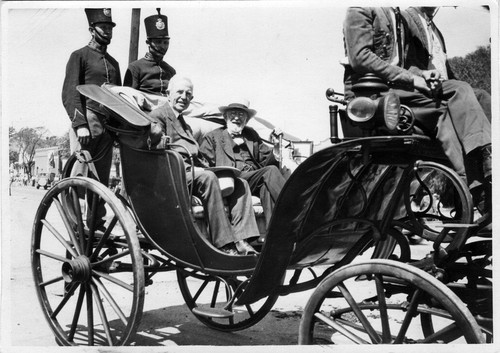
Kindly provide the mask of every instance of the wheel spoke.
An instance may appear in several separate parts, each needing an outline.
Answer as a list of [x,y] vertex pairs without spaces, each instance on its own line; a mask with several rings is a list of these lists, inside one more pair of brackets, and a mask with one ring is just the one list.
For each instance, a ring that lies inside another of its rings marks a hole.
[[418,287],[413,294],[408,308],[406,313],[395,341],[394,344],[398,344],[402,343],[405,337],[410,324],[416,312],[418,307],[418,303],[422,290]]
[[215,307],[215,306],[217,302],[217,298],[220,285],[221,282],[216,280],[214,285],[214,289],[212,294],[211,307]]
[[108,301],[125,326],[129,325],[128,324],[126,316],[124,314],[112,296],[107,289],[98,278],[93,278],[93,282]]
[[383,280],[382,275],[378,274],[374,276],[377,292],[377,296],[379,305],[380,315],[382,330],[382,343],[391,343],[391,334],[388,315],[386,299],[383,284]]
[[126,283],[114,277],[102,272],[94,270],[92,270],[92,273],[97,276],[101,277],[128,290],[128,291],[133,292],[134,290],[133,286]]
[[339,283],[338,287],[346,300],[353,310],[353,311],[364,327],[367,333],[371,339],[373,343],[380,343],[381,339],[372,326],[358,305],[353,297],[350,292],[343,283]]
[[39,285],[39,287],[44,287],[51,284],[56,283],[63,280],[63,278],[61,275],[50,280],[42,282]]
[[426,337],[422,342],[425,343],[435,343],[439,342],[448,343],[453,341],[464,335],[455,323],[451,323],[451,324],[432,334]]
[[78,284],[77,283],[73,283],[66,293],[65,293],[63,298],[57,307],[53,312],[51,315],[51,318],[56,318],[58,314],[71,297],[78,286]]
[[80,255],[82,254],[82,250],[78,241],[75,235],[74,230],[71,225],[69,218],[66,211],[62,205],[57,197],[53,197],[53,201],[56,206],[59,213],[62,219],[67,231],[76,250],[79,256]]
[[204,281],[198,290],[193,298],[193,301],[196,302],[201,294],[202,294],[207,285],[208,285],[209,281],[208,279],[206,280],[204,280]]
[[72,321],[69,334],[68,335],[68,339],[69,341],[73,341],[76,330],[81,312],[81,310],[85,293],[85,289],[84,286],[80,286],[80,290],[79,294],[75,308],[75,312]]
[[104,259],[98,262],[93,263],[92,266],[93,267],[99,266],[101,265],[117,259],[128,255],[130,254],[130,250],[127,249],[117,254],[107,257]]
[[336,331],[337,331],[341,334],[355,343],[360,344],[369,344],[371,343],[367,341],[356,335],[350,331],[340,324],[339,324],[338,320],[332,320],[320,312],[316,312],[314,315],[315,317],[332,328]]
[[111,347],[113,345],[113,341],[109,324],[105,310],[101,300],[101,297],[98,290],[93,283],[89,284],[89,285],[92,291],[94,298],[101,320],[102,325],[105,332],[108,343]]
[[42,219],[41,222],[56,238],[65,248],[73,257],[77,257],[79,255],[78,254],[75,250],[66,240],[46,219]]
[[57,255],[41,249],[37,249],[36,252],[40,254],[51,258],[57,260],[61,262],[66,262],[68,259],[64,257]]
[[94,346],[94,319],[93,314],[92,291],[88,283],[85,288],[86,292],[87,314],[87,325],[88,333],[87,342],[89,346]]
[[113,229],[118,220],[119,219],[115,216],[110,223],[108,227],[103,234],[90,257],[91,262],[95,260],[105,243],[108,239],[112,229]]
[[79,199],[77,191],[75,187],[71,187],[70,189],[71,191],[72,199],[76,217],[77,219],[77,224],[78,234],[81,236],[79,237],[80,243],[80,248],[83,249],[85,248],[84,239],[84,227],[82,215],[82,211],[80,205]]
[[89,235],[87,245],[85,252],[86,255],[90,256],[92,251],[93,240],[94,238],[96,221],[98,208],[98,204],[100,200],[100,196],[96,194],[92,194],[92,202],[90,219],[88,220],[87,225],[89,229]]

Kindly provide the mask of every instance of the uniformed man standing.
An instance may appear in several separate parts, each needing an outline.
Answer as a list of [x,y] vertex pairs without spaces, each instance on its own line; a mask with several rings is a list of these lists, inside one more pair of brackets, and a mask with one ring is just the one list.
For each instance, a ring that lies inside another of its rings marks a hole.
[[159,95],[166,96],[166,92],[170,78],[174,76],[176,72],[174,68],[162,60],[168,50],[170,38],[168,31],[168,17],[160,14],[160,9],[158,9],[158,15],[154,15],[147,17],[144,21],[146,30],[148,50],[145,57],[130,63],[126,72],[124,79],[124,86],[128,86],[144,92]]
[[[91,40],[88,45],[72,53],[67,64],[62,93],[63,104],[69,116],[81,149],[88,150],[94,160],[95,167],[100,180],[104,185],[108,186],[109,177],[112,159],[112,138],[103,126],[104,113],[98,103],[85,97],[78,92],[76,86],[84,84],[95,84],[100,86],[105,83],[121,85],[121,76],[118,62],[107,53],[107,47],[111,41],[114,28],[116,24],[112,22],[111,9],[107,8],[84,9],[88,19]],[[78,145],[72,146],[72,150],[80,149]]]

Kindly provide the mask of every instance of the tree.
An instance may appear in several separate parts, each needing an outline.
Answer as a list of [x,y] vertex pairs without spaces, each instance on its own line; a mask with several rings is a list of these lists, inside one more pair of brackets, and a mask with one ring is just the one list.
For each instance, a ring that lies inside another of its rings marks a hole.
[[465,57],[456,57],[449,59],[450,66],[457,79],[467,82],[473,87],[483,89],[491,94],[491,45],[481,46],[475,51],[466,55]]
[[32,128],[25,127],[16,132],[12,127],[12,130],[9,129],[9,133],[13,132],[11,136],[12,142],[18,147],[18,153],[21,157],[21,162],[25,172],[31,179],[31,170],[34,160],[35,150],[40,147],[44,147],[47,145],[46,138],[45,138],[48,132],[46,128],[42,127]]

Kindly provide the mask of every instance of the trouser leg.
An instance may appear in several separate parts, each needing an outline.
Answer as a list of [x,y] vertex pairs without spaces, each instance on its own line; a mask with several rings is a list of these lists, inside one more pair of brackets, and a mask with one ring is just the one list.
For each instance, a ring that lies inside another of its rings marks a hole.
[[[220,248],[227,244],[235,241],[235,236],[231,225],[224,209],[224,205],[218,180],[215,174],[210,171],[196,171],[193,187],[193,194],[201,199],[208,220],[209,226],[210,240],[215,247]],[[192,180],[191,172],[185,174],[189,185]]]
[[232,194],[228,196],[227,200],[231,216],[231,222],[234,232],[235,241],[237,241],[259,236],[259,232],[254,213],[253,208],[250,189],[248,184],[243,178],[235,178],[235,188]]
[[247,172],[242,173],[241,177],[247,180],[253,195],[259,196],[265,214],[266,226],[267,227],[271,218],[275,203],[285,183],[284,177],[276,166],[267,166],[255,171]]

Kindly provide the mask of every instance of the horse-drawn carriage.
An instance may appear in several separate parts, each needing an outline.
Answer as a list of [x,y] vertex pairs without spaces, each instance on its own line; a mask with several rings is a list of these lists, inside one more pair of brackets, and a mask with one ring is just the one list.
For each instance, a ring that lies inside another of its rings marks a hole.
[[[34,222],[32,245],[32,265],[36,289],[42,308],[58,343],[62,345],[124,345],[132,343],[143,312],[145,286],[151,285],[156,274],[167,271],[176,271],[181,292],[189,309],[204,324],[217,330],[230,331],[245,329],[259,322],[271,309],[279,296],[314,289],[303,313],[298,336],[299,344],[366,343],[437,343],[458,342],[479,343],[492,341],[491,218],[483,217],[475,221],[473,204],[466,185],[434,148],[433,142],[427,137],[411,135],[411,110],[400,107],[397,97],[386,95],[380,97],[375,105],[364,100],[339,112],[343,127],[353,138],[336,138],[337,105],[332,107],[332,146],[315,153],[298,166],[287,181],[277,202],[259,255],[231,256],[216,249],[202,234],[195,223],[183,159],[174,151],[138,149],[124,142],[123,136],[144,134],[150,123],[147,115],[105,87],[82,86],[80,92],[102,103],[109,113],[108,129],[115,132],[120,149],[124,194],[115,194],[89,174],[85,176],[76,175],[77,166],[92,164],[82,152],[67,162],[64,178],[50,189],[41,202]],[[424,238],[433,245],[428,255],[414,258],[407,240],[408,233]],[[392,135],[370,136],[363,127],[366,123],[370,131],[382,124],[386,131],[401,131]],[[102,206],[106,211],[106,224],[97,223]],[[329,92],[329,99],[345,104]],[[369,118],[366,110],[377,109]]]

